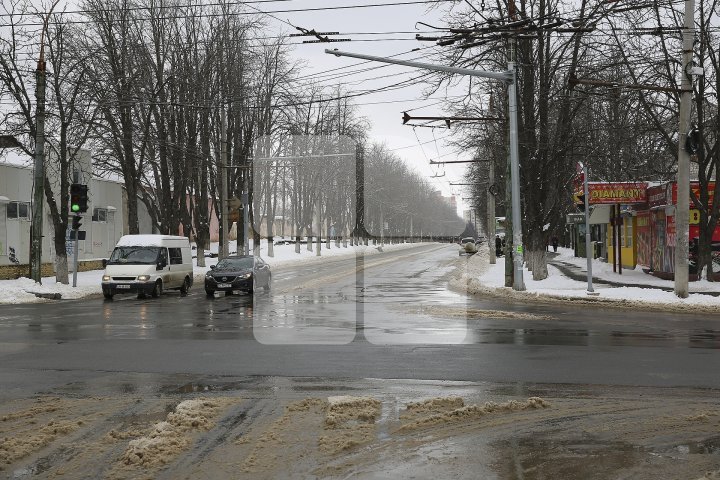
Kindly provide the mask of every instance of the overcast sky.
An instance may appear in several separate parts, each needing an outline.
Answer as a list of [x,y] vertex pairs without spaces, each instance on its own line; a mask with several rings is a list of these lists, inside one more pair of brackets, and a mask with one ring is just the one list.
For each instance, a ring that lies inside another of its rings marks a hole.
[[[341,32],[334,38],[351,38],[353,42],[324,43],[295,45],[294,57],[308,62],[307,74],[311,75],[331,69],[356,64],[363,60],[324,54],[326,48],[386,57],[417,48],[429,47],[432,43],[415,41],[415,31],[428,31],[427,27],[416,24],[420,21],[441,26],[441,9],[429,10],[425,4],[414,4],[367,8],[340,9],[330,11],[273,13],[278,19],[267,17],[272,28],[289,33],[293,28],[279,20],[287,21],[294,25],[320,32]],[[413,109],[411,114],[431,116],[444,114],[441,101],[446,92],[433,94],[433,100],[422,100],[423,85],[418,85],[397,90],[364,95],[356,98],[361,114],[372,122],[371,138],[375,141],[384,142],[417,170],[427,176],[444,173],[442,167],[429,165],[428,159],[456,160],[470,158],[471,152],[454,153],[453,148],[446,148],[444,138],[451,132],[445,129],[415,128],[402,125],[402,111]],[[425,71],[399,66],[389,65],[383,68],[343,78],[352,83],[370,77],[386,76],[380,79],[347,85],[349,90],[367,90],[392,84],[420,74]],[[338,0],[331,2],[324,0],[296,0],[291,2],[255,4],[255,7],[267,11],[288,9],[369,4],[393,4],[394,0]],[[464,167],[456,165],[445,167],[445,177],[433,180],[444,195],[461,192],[459,187],[451,187],[448,183],[460,181]],[[404,34],[384,35],[359,35],[354,32],[409,32]],[[396,58],[411,59],[423,53],[413,52]],[[447,92],[447,95],[458,95],[458,90]],[[362,66],[380,66],[379,62]],[[302,38],[296,38],[292,42],[300,42]],[[371,104],[377,102],[396,102]]]

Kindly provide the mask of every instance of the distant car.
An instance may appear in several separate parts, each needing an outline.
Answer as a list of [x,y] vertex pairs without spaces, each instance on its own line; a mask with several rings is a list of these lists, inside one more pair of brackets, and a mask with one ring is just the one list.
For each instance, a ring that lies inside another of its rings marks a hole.
[[215,292],[220,291],[228,293],[238,290],[253,293],[256,288],[262,287],[266,290],[270,289],[271,277],[270,266],[259,257],[247,255],[228,257],[219,261],[217,265],[210,267],[211,271],[207,272],[204,280],[205,290],[208,296],[213,296]]
[[477,253],[477,246],[475,242],[475,238],[471,237],[466,237],[461,239],[460,244],[460,248],[459,255],[467,254],[470,255]]

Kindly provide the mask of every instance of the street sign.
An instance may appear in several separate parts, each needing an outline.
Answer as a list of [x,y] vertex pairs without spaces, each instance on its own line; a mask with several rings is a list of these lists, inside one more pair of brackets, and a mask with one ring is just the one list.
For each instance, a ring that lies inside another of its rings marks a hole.
[[228,199],[228,209],[233,210],[237,210],[241,208],[242,204],[241,200],[236,197],[235,197]]

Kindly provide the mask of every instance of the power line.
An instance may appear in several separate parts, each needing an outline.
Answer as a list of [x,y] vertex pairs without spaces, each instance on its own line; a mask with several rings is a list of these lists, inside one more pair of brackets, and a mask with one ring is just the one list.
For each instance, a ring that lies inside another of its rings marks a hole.
[[[266,11],[256,8],[249,4],[253,2],[237,2],[238,4],[248,6],[256,12],[237,11],[233,12],[209,13],[205,13],[194,15],[185,14],[181,15],[141,17],[134,17],[133,20],[142,21],[150,21],[179,19],[242,16],[261,14],[269,16],[277,20],[294,27],[290,22],[278,18],[273,14],[288,13],[301,13],[357,9],[385,7],[394,7],[412,5],[451,2],[454,0],[412,0],[390,3],[385,3],[350,5],[325,7],[315,7]],[[48,25],[69,24],[84,24],[93,23],[93,20],[74,20],[71,19],[62,21],[49,21]],[[82,14],[107,13],[128,11],[130,9],[98,9],[96,10],[86,10],[79,12]],[[19,23],[15,25],[43,27],[44,23]],[[136,7],[136,8],[150,11],[154,8],[160,7]],[[14,16],[11,14],[3,14],[3,16]],[[177,5],[174,9],[178,9]]]

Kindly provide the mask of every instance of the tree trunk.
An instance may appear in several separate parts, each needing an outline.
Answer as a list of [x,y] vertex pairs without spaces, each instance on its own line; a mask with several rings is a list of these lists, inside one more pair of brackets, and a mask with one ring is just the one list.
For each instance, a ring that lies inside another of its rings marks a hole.
[[54,236],[55,256],[54,262],[55,266],[55,270],[56,282],[67,285],[69,284],[68,265],[65,236],[64,230],[60,236],[56,226],[56,232]]

